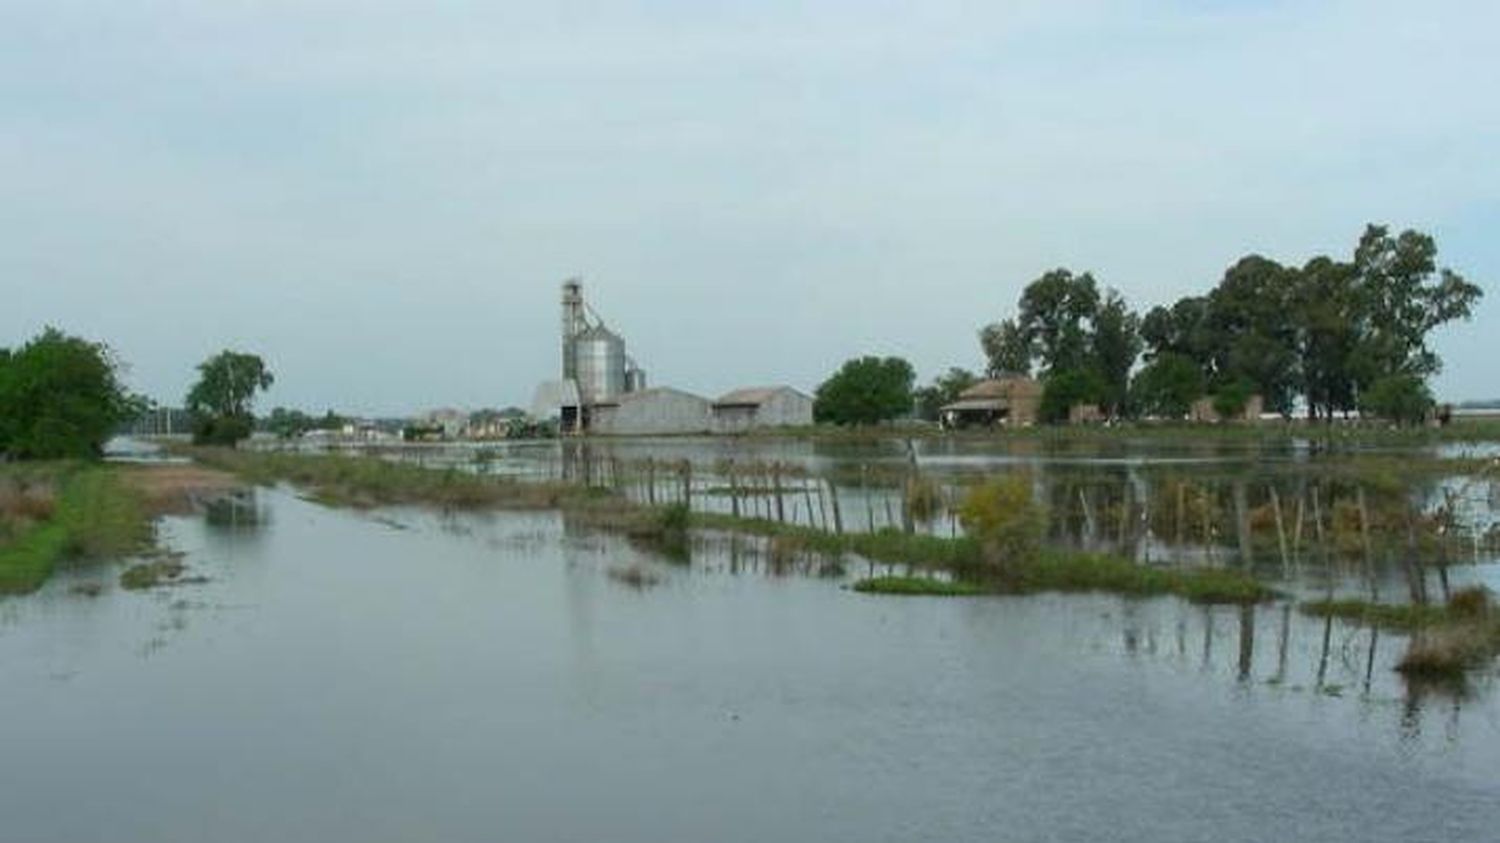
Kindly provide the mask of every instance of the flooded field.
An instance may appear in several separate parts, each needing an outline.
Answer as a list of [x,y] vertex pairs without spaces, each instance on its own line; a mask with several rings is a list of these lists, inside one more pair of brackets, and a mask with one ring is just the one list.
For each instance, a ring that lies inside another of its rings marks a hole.
[[1242,568],[1299,595],[1331,592],[1399,602],[1437,596],[1472,582],[1500,560],[1500,469],[1493,443],[1426,445],[1330,445],[1323,440],[1124,436],[927,438],[845,441],[798,438],[642,438],[357,447],[347,450],[431,467],[534,480],[568,480],[606,488],[644,503],[682,502],[694,509],[851,532],[892,529],[954,536],[962,531],[956,511],[968,486],[1001,473],[1027,476],[1048,516],[1051,543],[1124,555],[1143,563]]
[[[117,586],[118,567],[63,571],[34,596],[0,599],[0,823],[0,838],[19,841],[718,840],[1195,840],[1438,841],[1491,839],[1500,819],[1500,709],[1492,670],[1457,688],[1410,684],[1392,669],[1404,638],[1303,616],[1285,603],[1208,609],[1171,598],[1135,600],[1100,595],[907,599],[855,594],[843,579],[777,565],[754,539],[700,534],[685,560],[660,557],[616,537],[568,527],[557,513],[453,515],[400,507],[357,512],[324,508],[280,487],[163,522],[162,537],[206,583],[127,593]],[[1462,576],[1491,580],[1492,564],[1465,565]],[[943,458],[965,471],[973,457],[957,451]]]

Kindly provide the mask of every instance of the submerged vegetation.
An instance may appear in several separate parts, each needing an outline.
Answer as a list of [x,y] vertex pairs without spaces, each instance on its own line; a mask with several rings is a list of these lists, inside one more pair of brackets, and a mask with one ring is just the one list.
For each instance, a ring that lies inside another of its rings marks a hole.
[[911,576],[881,576],[860,580],[852,586],[853,590],[866,593],[920,596],[970,596],[984,594],[984,590],[972,583],[961,581]]
[[1500,653],[1500,616],[1491,593],[1482,586],[1457,590],[1444,605],[1388,605],[1356,600],[1328,600],[1305,603],[1301,610],[1310,615],[1342,619],[1351,622],[1411,635],[1411,644],[1396,668],[1404,673],[1440,677],[1457,675],[1486,663]]
[[138,492],[124,482],[114,469],[65,463],[50,463],[0,470],[0,593],[24,593],[36,590],[49,578],[58,563],[66,559],[108,559],[126,556],[149,546],[153,534],[148,513]]

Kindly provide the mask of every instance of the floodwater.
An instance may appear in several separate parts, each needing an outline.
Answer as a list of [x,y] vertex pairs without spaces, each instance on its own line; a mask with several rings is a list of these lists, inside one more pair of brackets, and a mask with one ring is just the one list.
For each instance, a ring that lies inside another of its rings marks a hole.
[[[608,487],[641,503],[687,502],[694,510],[737,514],[845,531],[912,529],[947,536],[963,532],[955,511],[969,484],[997,475],[1023,474],[1048,514],[1050,543],[1123,555],[1144,563],[1242,567],[1292,593],[1372,596],[1391,603],[1411,599],[1414,554],[1426,561],[1424,587],[1433,594],[1485,580],[1486,573],[1500,569],[1500,469],[1492,443],[1382,446],[1329,445],[1294,439],[1119,437],[964,437],[842,441],[804,438],[675,437],[447,443],[404,446],[351,446],[355,451],[397,460],[525,480],[560,479]],[[931,481],[941,498],[936,510],[914,524],[907,514],[908,480]],[[1426,536],[1414,552],[1413,533]]]
[[[708,536],[677,564],[614,537],[570,530],[556,514],[445,515],[406,508],[359,512],[325,509],[282,490],[261,490],[238,504],[164,522],[163,537],[207,583],[131,593],[113,586],[118,569],[65,570],[36,595],[0,600],[0,839],[8,841],[774,841],[1182,840],[1433,841],[1492,840],[1500,822],[1500,712],[1493,673],[1475,676],[1466,689],[1411,687],[1391,670],[1405,639],[1304,618],[1278,604],[1247,610],[1100,596],[893,598],[852,593],[841,579],[792,574],[757,555],[755,543]],[[637,566],[655,575],[655,585],[634,587],[609,572]],[[97,598],[73,592],[80,581],[106,584]]]

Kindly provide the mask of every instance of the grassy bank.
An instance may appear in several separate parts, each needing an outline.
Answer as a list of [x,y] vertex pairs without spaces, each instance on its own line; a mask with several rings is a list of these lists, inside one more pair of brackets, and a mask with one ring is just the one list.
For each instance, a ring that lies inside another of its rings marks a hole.
[[1404,673],[1440,677],[1452,677],[1488,663],[1500,654],[1500,611],[1495,607],[1492,594],[1481,586],[1456,591],[1445,605],[1389,605],[1357,600],[1335,600],[1315,601],[1303,604],[1300,609],[1311,616],[1336,618],[1349,622],[1402,633],[1411,636],[1411,644],[1396,668]]
[[203,464],[235,474],[249,482],[264,485],[285,481],[308,490],[316,499],[334,505],[361,507],[398,504],[427,504],[455,508],[553,509],[570,500],[597,496],[577,484],[523,481],[472,474],[452,469],[434,470],[411,464],[357,456],[297,454],[245,451],[223,448],[183,447],[172,449]]
[[7,469],[0,477],[0,581],[0,593],[26,593],[36,590],[47,580],[60,562],[69,559],[112,559],[139,551],[150,543],[152,534],[149,516],[138,495],[111,467],[73,464],[49,464]]

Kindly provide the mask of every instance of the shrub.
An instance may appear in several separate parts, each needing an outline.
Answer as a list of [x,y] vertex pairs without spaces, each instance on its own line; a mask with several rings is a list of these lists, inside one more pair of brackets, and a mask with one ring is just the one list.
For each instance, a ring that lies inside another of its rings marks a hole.
[[1003,576],[1008,571],[1035,559],[1039,554],[1046,521],[1045,512],[1033,499],[1032,488],[1027,476],[1018,474],[992,479],[971,489],[966,495],[960,507],[960,519],[965,529],[980,542],[984,563]]

